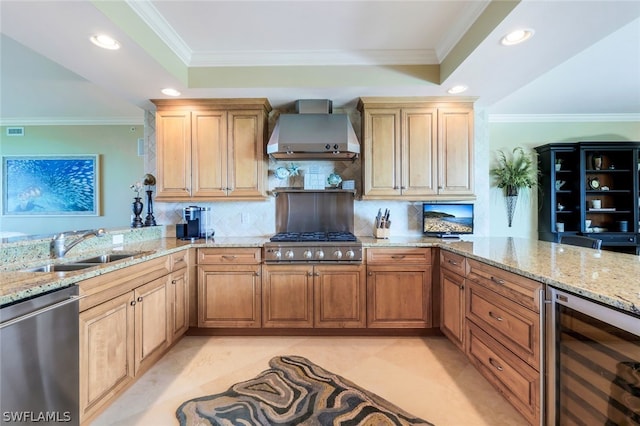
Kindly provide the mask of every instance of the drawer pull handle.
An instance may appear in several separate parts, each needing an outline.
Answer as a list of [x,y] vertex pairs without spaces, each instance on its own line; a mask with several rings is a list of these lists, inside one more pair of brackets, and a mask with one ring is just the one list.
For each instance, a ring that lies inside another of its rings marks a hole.
[[505,284],[505,281],[501,279],[497,278],[493,276],[491,276],[490,280],[498,284],[503,285]]
[[448,262],[449,264],[457,266],[458,264],[457,262],[452,260],[448,260]]
[[503,321],[503,318],[501,316],[497,315],[492,311],[489,311],[489,316],[493,318],[498,321]]
[[407,256],[403,255],[392,255],[391,258],[394,259],[403,259]]
[[492,358],[489,358],[489,363],[495,368],[499,371],[503,371],[504,369],[497,361]]
[[236,256],[234,255],[222,255],[222,258],[228,260],[235,260],[236,258]]

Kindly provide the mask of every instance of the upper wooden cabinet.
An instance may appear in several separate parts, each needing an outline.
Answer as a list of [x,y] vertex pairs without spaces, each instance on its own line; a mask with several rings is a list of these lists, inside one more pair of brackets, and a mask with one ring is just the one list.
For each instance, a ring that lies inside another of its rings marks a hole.
[[267,120],[271,107],[267,99],[203,99],[199,100],[153,100],[157,107],[156,119],[157,201],[201,201],[227,199],[264,199],[266,192],[265,186],[267,169],[265,162],[265,143],[268,131]]
[[362,147],[363,199],[391,199],[424,200],[448,198],[463,199],[474,199],[473,176],[473,101],[467,98],[460,102],[445,102],[427,98],[375,98],[361,98],[358,107],[362,114]]

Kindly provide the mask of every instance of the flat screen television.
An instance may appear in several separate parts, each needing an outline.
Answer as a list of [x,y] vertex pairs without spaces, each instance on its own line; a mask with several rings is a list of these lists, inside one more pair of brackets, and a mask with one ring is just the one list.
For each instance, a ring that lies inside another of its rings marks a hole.
[[450,237],[456,237],[460,235],[469,234],[473,234],[474,216],[474,205],[469,203],[423,203],[422,209],[423,215],[423,234],[427,236],[443,238]]

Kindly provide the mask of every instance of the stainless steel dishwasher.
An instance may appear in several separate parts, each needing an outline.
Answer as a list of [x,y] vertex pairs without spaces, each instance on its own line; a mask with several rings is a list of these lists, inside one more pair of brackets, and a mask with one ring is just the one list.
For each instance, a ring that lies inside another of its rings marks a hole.
[[11,305],[0,307],[0,423],[11,425],[39,425],[58,424],[79,425],[79,308],[78,287],[74,285],[69,287],[51,292]]

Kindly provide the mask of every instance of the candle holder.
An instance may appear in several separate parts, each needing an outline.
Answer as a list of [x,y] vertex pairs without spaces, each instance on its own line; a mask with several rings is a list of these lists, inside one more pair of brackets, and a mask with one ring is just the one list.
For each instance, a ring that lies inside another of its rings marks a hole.
[[153,191],[149,189],[149,190],[146,191],[147,195],[147,213],[144,224],[145,227],[152,226],[156,226],[157,224],[155,219],[153,215],[152,194]]
[[156,178],[151,174],[145,174],[143,180],[143,184],[148,186],[146,191],[147,195],[147,215],[145,219],[144,226],[148,227],[149,226],[156,226],[157,224],[153,214],[152,191],[151,187],[156,184]]

